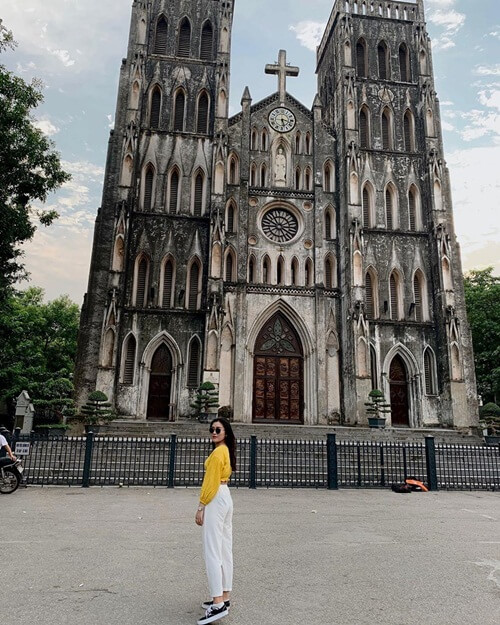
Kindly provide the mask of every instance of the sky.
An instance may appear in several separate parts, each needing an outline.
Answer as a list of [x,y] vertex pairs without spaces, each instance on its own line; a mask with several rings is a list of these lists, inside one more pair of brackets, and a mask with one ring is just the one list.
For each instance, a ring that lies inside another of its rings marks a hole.
[[[45,102],[35,111],[36,123],[55,143],[65,168],[73,179],[47,201],[46,208],[56,209],[61,216],[54,226],[38,229],[34,239],[24,246],[26,265],[31,275],[31,284],[44,288],[48,300],[66,293],[80,305],[87,287],[95,215],[100,204],[108,138],[113,124],[121,59],[126,56],[132,0],[1,0],[0,17],[6,27],[13,31],[18,47],[1,55],[0,62],[29,82],[35,76],[43,81]],[[500,190],[500,0],[425,0],[427,28],[432,40],[436,89],[441,105],[446,162],[450,170],[457,236],[461,245],[464,271],[494,265],[496,275],[500,274],[500,220],[497,214]],[[311,106],[316,92],[315,51],[332,8],[334,0],[236,0],[232,48],[230,114],[237,114],[245,85],[250,88],[254,103],[277,90],[276,77],[264,75],[264,66],[277,60],[279,49],[286,49],[289,62],[302,68],[299,77],[288,79],[287,90],[307,106]]]

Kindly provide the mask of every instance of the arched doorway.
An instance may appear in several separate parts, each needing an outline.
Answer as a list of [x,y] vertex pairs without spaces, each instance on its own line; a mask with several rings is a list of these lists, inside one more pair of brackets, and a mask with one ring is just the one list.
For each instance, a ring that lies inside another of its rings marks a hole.
[[392,424],[394,426],[409,426],[409,390],[407,369],[403,360],[399,355],[396,355],[391,363],[389,376],[390,390],[390,397]]
[[288,320],[281,312],[277,312],[262,328],[256,340],[254,354],[253,405],[253,421],[259,423],[278,422],[299,424],[303,423],[304,405],[304,363],[303,348],[297,333]]
[[147,419],[153,421],[166,421],[170,419],[172,376],[172,368],[173,370],[172,357],[170,351],[166,345],[162,343],[152,357],[149,389],[147,415]]

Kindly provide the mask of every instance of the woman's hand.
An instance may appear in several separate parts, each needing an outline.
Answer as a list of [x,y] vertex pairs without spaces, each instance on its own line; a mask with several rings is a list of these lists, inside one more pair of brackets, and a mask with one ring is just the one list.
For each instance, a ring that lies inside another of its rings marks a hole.
[[202,510],[197,510],[195,518],[195,521],[198,526],[202,526],[204,521],[204,509]]

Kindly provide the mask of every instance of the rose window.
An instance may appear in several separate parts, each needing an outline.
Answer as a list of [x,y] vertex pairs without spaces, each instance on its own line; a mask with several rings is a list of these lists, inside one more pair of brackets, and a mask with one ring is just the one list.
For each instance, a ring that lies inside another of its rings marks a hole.
[[262,219],[262,229],[265,235],[271,240],[278,243],[284,243],[293,239],[298,234],[298,220],[292,213],[284,209],[272,209],[266,213]]

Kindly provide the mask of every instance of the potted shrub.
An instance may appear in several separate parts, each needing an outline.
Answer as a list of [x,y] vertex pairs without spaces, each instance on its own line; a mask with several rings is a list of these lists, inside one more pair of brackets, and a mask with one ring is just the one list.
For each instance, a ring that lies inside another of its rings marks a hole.
[[194,400],[191,405],[194,409],[195,407],[199,422],[207,422],[209,418],[209,414],[211,410],[216,408],[219,406],[218,401],[218,392],[214,384],[208,381],[201,384],[196,393]]
[[71,426],[66,424],[60,423],[53,424],[40,424],[35,427],[35,432],[40,435],[44,437],[48,437],[65,436],[66,432]]
[[500,407],[494,403],[491,402],[484,405],[480,410],[480,426],[483,430],[486,445],[496,445],[500,444]]
[[81,413],[86,432],[91,431],[95,433],[99,432],[99,427],[108,423],[115,418],[113,413],[110,409],[111,404],[108,401],[107,395],[100,391],[93,391],[88,397],[88,401],[81,407]]
[[391,409],[390,404],[386,403],[384,395],[382,391],[375,389],[368,394],[369,401],[365,403],[370,428],[385,428],[386,419],[385,414],[390,413]]

